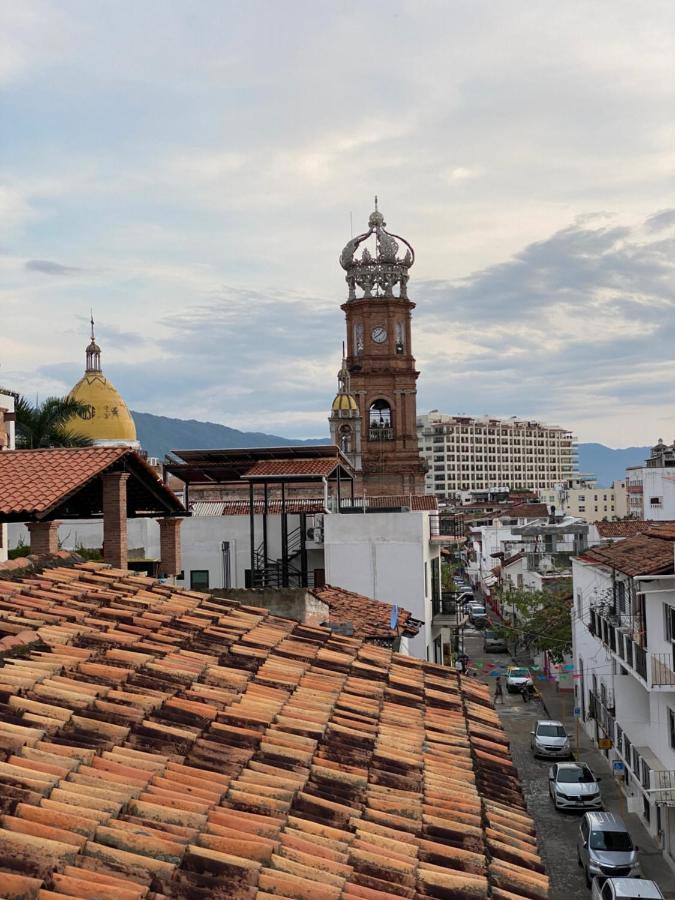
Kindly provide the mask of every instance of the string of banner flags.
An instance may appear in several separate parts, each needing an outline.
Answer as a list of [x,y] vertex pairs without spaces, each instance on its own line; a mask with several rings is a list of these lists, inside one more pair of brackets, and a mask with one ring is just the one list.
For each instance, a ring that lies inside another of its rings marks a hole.
[[536,680],[543,681],[554,681],[562,674],[575,678],[582,678],[581,673],[575,672],[573,664],[551,664],[549,672],[545,672],[540,665],[534,664],[520,667],[516,665],[499,662],[486,661],[481,659],[472,660],[467,661],[467,668],[478,670],[480,674],[490,677],[496,677],[500,675],[506,675],[509,668],[528,668]]

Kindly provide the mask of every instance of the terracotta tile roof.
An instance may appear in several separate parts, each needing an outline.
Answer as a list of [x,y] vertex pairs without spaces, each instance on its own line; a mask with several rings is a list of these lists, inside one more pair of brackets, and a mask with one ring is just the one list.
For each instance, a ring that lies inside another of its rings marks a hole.
[[[250,504],[248,500],[225,500],[223,501],[195,501],[190,503],[190,509],[195,516],[216,516],[249,515]],[[291,498],[286,501],[285,507],[288,514],[309,513],[320,513],[325,511],[323,498]],[[281,501],[276,499],[268,499],[268,514],[281,514]],[[262,514],[264,509],[263,501],[254,500],[254,514]]]
[[326,458],[309,459],[263,460],[256,463],[241,476],[246,479],[252,478],[277,477],[290,477],[297,478],[307,476],[330,476],[339,465],[339,461],[334,457],[324,457]]
[[[157,503],[173,512],[184,511],[180,501],[161,481],[147,463],[139,454],[127,447],[89,447],[85,448],[55,448],[32,450],[5,451],[0,456],[0,517],[16,518],[24,515],[38,519],[47,515],[66,500],[72,501],[74,495],[103,473],[118,463],[131,473],[134,486],[143,490],[143,502]],[[142,506],[145,511],[153,507]]]
[[367,506],[372,509],[380,507],[407,507],[413,511],[432,511],[438,509],[438,502],[435,495],[416,495],[405,494],[401,495],[381,496],[369,496],[367,499]]
[[527,502],[515,505],[504,507],[503,514],[511,517],[524,518],[546,518],[549,513],[549,509],[545,503]]
[[290,898],[369,898],[462,896],[547,897],[548,886],[506,738],[485,686],[446,668],[355,639],[274,616],[266,610],[173,587],[123,571],[88,562],[71,567],[60,565],[11,582],[0,573],[0,634],[23,635],[20,650],[5,652],[0,670],[0,895],[122,898],[126,900],[155,897]]
[[8,451],[0,454],[0,513],[38,513],[47,510],[63,497],[70,494],[112,465],[129,451],[123,447],[93,447],[76,449],[51,449]]
[[621,537],[628,537],[643,533],[653,526],[654,523],[650,521],[634,519],[627,519],[618,521],[608,522],[599,521],[594,524],[596,528],[599,536],[604,538]]
[[603,546],[596,546],[585,551],[579,558],[585,562],[610,567],[629,576],[645,575],[666,573],[673,570],[674,562],[675,530],[671,528],[651,528],[647,534],[640,534]]
[[521,551],[508,558],[503,560],[500,567],[505,568],[523,559],[526,555],[525,551]]
[[322,587],[311,589],[310,593],[318,599],[328,604],[330,611],[330,625],[353,626],[353,637],[367,639],[392,639],[402,634],[410,636],[416,636],[420,627],[410,622],[412,615],[408,610],[398,607],[397,628],[390,628],[393,607],[391,604],[340,588],[326,585]]

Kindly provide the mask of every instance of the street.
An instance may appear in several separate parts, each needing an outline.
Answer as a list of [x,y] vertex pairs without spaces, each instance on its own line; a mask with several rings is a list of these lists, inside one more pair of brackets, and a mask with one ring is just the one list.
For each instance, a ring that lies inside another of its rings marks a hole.
[[[551,763],[545,760],[535,760],[530,749],[531,732],[537,720],[549,718],[540,701],[525,703],[518,694],[508,694],[504,685],[504,704],[497,703],[496,707],[511,743],[511,753],[520,776],[528,809],[535,821],[540,844],[540,852],[551,880],[550,900],[588,900],[591,891],[586,887],[584,876],[577,864],[576,840],[582,813],[555,811],[548,790],[548,770]],[[635,816],[625,817],[635,842],[642,848],[641,859],[644,875],[655,879],[666,897],[674,896],[675,879],[661,855],[649,847],[650,842]],[[587,763],[601,780],[601,788],[605,809],[624,815],[623,796],[617,783],[602,763],[600,754],[584,741],[578,759]],[[505,653],[484,653],[482,632],[466,627],[464,649],[478,672],[478,677],[493,686],[495,679],[488,674],[491,665],[511,665],[511,657]],[[574,733],[570,737],[574,748]]]

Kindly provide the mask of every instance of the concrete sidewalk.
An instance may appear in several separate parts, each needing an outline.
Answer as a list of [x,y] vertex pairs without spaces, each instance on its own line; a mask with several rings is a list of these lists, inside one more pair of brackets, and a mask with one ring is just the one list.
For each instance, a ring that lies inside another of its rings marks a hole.
[[613,775],[608,761],[602,752],[595,748],[582,727],[578,724],[574,714],[574,693],[559,693],[555,683],[547,681],[536,681],[536,687],[541,696],[546,713],[550,718],[562,722],[571,738],[577,759],[586,763],[598,776],[602,777],[602,792],[607,810],[621,815],[628,826],[634,841],[640,847],[640,859],[644,877],[652,879],[657,882],[666,898],[675,900],[675,873],[637,815],[628,812],[624,795],[617,778]]

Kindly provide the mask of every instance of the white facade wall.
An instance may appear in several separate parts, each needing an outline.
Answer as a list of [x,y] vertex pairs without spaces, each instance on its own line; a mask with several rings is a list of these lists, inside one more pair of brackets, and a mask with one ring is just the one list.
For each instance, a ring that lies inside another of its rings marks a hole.
[[576,470],[575,439],[570,432],[560,427],[527,420],[479,418],[452,416],[433,411],[417,418],[417,429],[420,452],[430,466],[425,478],[425,489],[442,497],[465,491],[494,489],[499,487],[536,489],[547,489],[572,478]]
[[[426,659],[431,642],[432,598],[432,563],[438,566],[440,583],[440,545],[431,542],[431,515],[427,512],[404,513],[330,514],[323,516],[324,544],[308,542],[308,570],[325,569],[326,583],[407,608],[415,618],[425,622],[418,636],[409,639],[409,653]],[[245,572],[250,566],[249,516],[193,516],[184,519],[181,532],[184,585],[190,587],[192,573],[208,572],[208,588],[213,589],[223,588],[225,571],[223,542],[229,542],[230,588],[245,588]],[[62,524],[59,529],[59,540],[63,549],[101,548],[103,538],[103,526],[101,520],[73,520]],[[129,519],[128,524],[128,543],[130,550],[142,548],[145,559],[159,559],[159,527],[155,519]],[[280,517],[269,515],[268,520],[268,558],[281,557]],[[10,525],[10,546],[16,546],[20,541],[29,544],[29,535],[24,525]],[[255,516],[255,547],[262,542],[262,516]],[[299,516],[289,516],[289,532],[299,526]],[[312,517],[308,516],[308,528],[313,524]]]
[[[675,679],[672,637],[666,634],[667,608],[675,608],[675,576],[632,579],[604,568],[574,560],[574,594],[573,629],[576,706],[582,709],[581,724],[591,738],[608,737],[613,741],[613,748],[605,753],[609,766],[614,760],[625,762],[626,774],[621,780],[628,799],[629,809],[639,814],[654,837],[660,838],[670,862],[675,866],[675,810],[658,804],[657,799],[675,799],[675,795],[653,793],[653,789],[663,783],[656,773],[663,772],[675,788],[675,685],[658,683]],[[611,602],[618,583],[624,583],[626,592],[626,613],[621,620],[627,632],[636,627],[634,596],[644,594],[647,646],[645,679],[617,653],[612,653],[602,639],[589,631],[590,610],[605,600]],[[606,694],[608,711],[613,708],[613,721],[601,711],[594,719],[589,716],[591,690],[597,695]],[[639,753],[639,765],[636,772],[633,748]],[[630,753],[627,752],[626,737],[630,740]],[[654,669],[655,665],[663,665],[665,669]],[[659,678],[658,671],[667,673]],[[603,719],[608,728],[602,728]]]
[[[0,449],[4,448],[12,451],[15,447],[15,424],[14,420],[6,421],[4,417],[5,413],[13,414],[15,410],[15,401],[13,396],[0,392],[0,427],[5,431],[6,439],[0,440]],[[8,557],[8,528],[6,524],[0,524],[0,563],[6,561]]]
[[668,521],[675,520],[675,467],[651,467],[645,466],[642,477],[643,485],[643,492],[642,496],[645,520]]
[[324,546],[326,577],[328,583],[403,607],[425,623],[416,637],[409,639],[409,651],[411,655],[430,659],[432,650],[431,622],[432,618],[432,561],[437,560],[440,566],[440,546],[431,543],[430,515],[425,512],[403,513],[370,513],[362,515],[331,515],[324,518]]
[[[208,589],[223,588],[225,571],[223,542],[230,542],[230,588],[245,588],[245,572],[250,566],[249,516],[235,516],[202,516],[186,517],[181,528],[182,558],[185,586],[190,587],[192,572],[208,572]],[[103,525],[101,520],[74,520],[63,523],[59,528],[59,541],[62,548],[76,550],[80,547],[93,549],[102,547]],[[159,526],[155,519],[128,519],[128,545],[130,550],[142,549],[145,559],[158,560],[160,555]],[[268,558],[275,559],[281,557],[280,516],[268,516]],[[319,544],[308,542],[308,569],[323,568],[323,553]],[[20,542],[29,543],[28,531],[24,525],[10,525],[10,546],[14,547]],[[255,516],[255,547],[262,543],[262,516]],[[289,533],[299,525],[299,516],[288,515]]]

